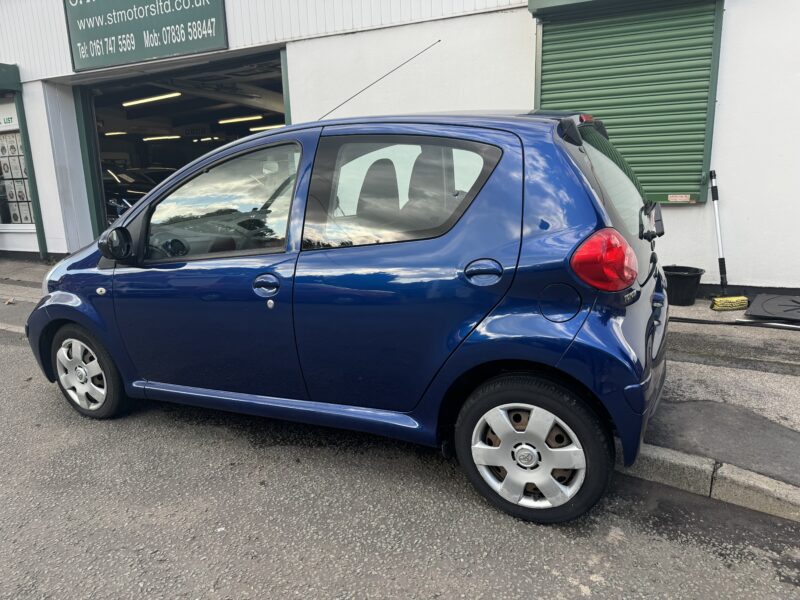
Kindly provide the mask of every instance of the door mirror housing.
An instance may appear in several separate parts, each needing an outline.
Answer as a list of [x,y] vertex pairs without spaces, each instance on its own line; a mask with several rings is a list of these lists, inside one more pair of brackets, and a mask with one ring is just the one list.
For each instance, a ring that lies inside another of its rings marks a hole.
[[121,261],[129,258],[133,255],[132,246],[132,236],[126,227],[116,227],[103,233],[98,241],[98,247],[103,257],[116,261]]
[[653,209],[652,218],[653,218],[654,228],[657,237],[663,236],[665,232],[660,204],[656,204]]

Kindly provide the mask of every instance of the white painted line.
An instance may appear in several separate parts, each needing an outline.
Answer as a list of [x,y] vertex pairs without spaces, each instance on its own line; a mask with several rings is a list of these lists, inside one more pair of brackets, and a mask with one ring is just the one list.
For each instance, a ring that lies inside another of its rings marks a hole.
[[40,291],[31,287],[20,286],[4,283],[0,283],[0,303],[12,298],[16,301],[22,301],[37,304],[41,297]]
[[24,334],[24,327],[13,325],[2,323],[0,323],[0,330],[9,332],[13,333]]

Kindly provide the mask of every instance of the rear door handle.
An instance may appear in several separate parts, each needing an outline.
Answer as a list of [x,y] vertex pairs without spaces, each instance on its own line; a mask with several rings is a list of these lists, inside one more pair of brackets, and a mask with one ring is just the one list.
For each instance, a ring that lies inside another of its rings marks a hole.
[[467,280],[471,283],[478,286],[488,286],[498,282],[501,278],[503,274],[503,268],[500,263],[492,259],[479,259],[471,262],[464,268],[464,274]]
[[274,296],[278,293],[280,286],[280,280],[275,275],[267,273],[257,276],[253,282],[253,289],[256,294],[262,297],[266,297],[266,298]]

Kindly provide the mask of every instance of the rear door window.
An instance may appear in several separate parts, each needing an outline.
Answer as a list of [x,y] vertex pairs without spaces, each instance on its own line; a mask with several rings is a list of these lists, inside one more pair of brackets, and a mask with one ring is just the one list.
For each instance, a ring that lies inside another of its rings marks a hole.
[[322,140],[316,156],[303,235],[303,249],[345,247],[415,240],[436,237],[448,231],[463,213],[488,178],[501,157],[501,150],[491,145],[467,141],[415,136],[330,136]]

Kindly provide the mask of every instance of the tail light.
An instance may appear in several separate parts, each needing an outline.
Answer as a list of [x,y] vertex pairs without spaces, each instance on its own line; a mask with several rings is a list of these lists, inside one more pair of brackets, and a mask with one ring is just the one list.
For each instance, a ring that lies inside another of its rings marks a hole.
[[636,281],[638,268],[636,256],[632,248],[620,233],[614,229],[608,228],[595,232],[580,245],[573,255],[570,261],[571,267],[577,276],[588,285],[603,291],[620,291],[630,286]]

